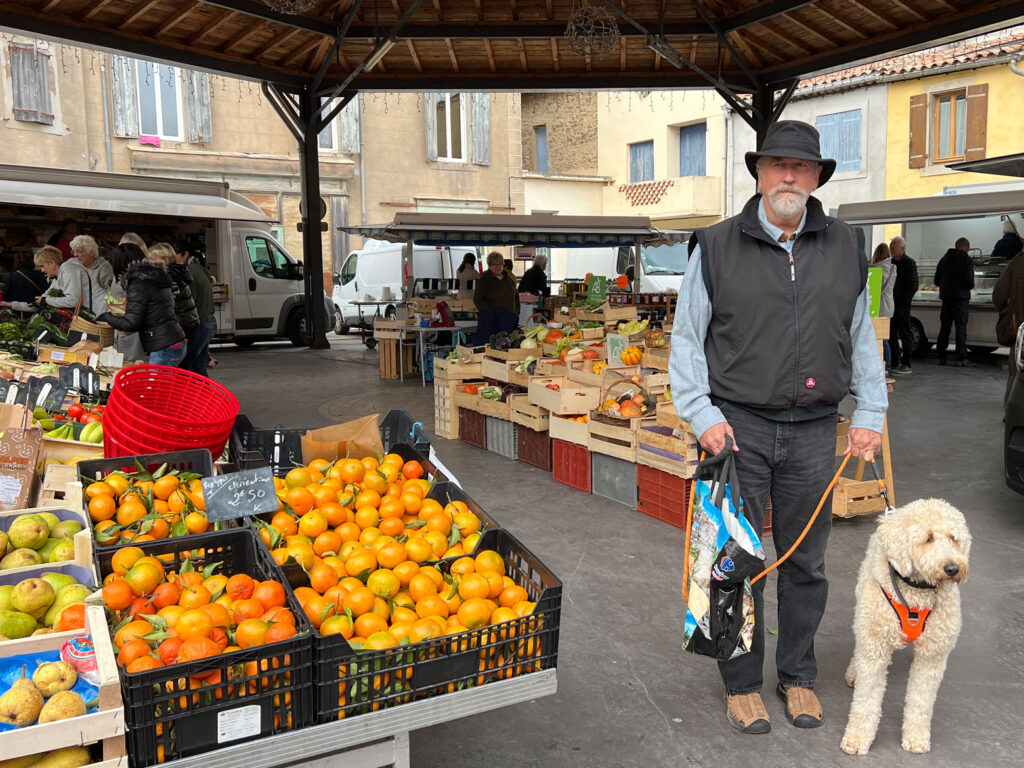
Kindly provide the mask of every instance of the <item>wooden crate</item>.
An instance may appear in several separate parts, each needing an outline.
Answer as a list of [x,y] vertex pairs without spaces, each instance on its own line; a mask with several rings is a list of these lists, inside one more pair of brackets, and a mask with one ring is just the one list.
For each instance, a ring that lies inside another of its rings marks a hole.
[[71,509],[83,509],[83,495],[82,486],[78,476],[77,466],[58,464],[50,464],[45,469],[42,484],[37,503],[38,507],[59,506],[66,506]]
[[594,341],[603,339],[605,335],[605,330],[602,326],[597,328],[578,328],[574,331],[580,334],[580,339],[584,341]]
[[588,424],[588,445],[591,452],[598,453],[636,463],[637,435],[641,419],[623,419],[620,424],[591,415]]
[[539,406],[530,404],[527,393],[509,396],[508,402],[510,409],[510,417],[512,422],[539,432],[548,431],[550,419],[548,410]]
[[588,386],[600,388],[606,388],[614,384],[630,380],[632,376],[640,374],[640,366],[609,366],[604,368],[600,374],[593,373],[593,365],[601,360],[572,361],[566,374],[570,380]]
[[375,317],[373,325],[374,334],[373,335],[378,341],[385,340],[391,340],[408,339],[413,337],[409,330],[411,326],[411,321],[401,320],[393,320],[382,317]]
[[655,395],[660,394],[669,389],[670,386],[669,373],[649,373],[644,375],[642,380],[645,387],[650,393]]
[[90,443],[73,440],[63,440],[44,436],[42,439],[39,460],[40,473],[45,475],[45,470],[47,466],[55,462],[62,464],[71,458],[82,457],[87,459],[104,458],[103,443]]
[[[563,376],[553,377],[532,377],[529,382],[528,390],[529,402],[544,408],[550,412],[564,415],[588,413],[599,406],[601,392],[599,388],[589,387],[575,383]],[[548,384],[558,385],[560,389],[556,391],[548,388]]]
[[567,375],[567,367],[565,363],[558,358],[542,357],[537,361],[536,376],[563,376]]
[[[402,344],[396,339],[385,339],[380,341],[378,346],[379,358],[379,375],[381,379],[398,379],[404,376],[413,376],[413,361],[414,347],[410,344]],[[399,369],[399,349],[401,349],[401,358],[402,370]]]
[[485,356],[481,364],[481,376],[486,379],[491,379],[505,383],[509,383],[509,361]]
[[487,346],[484,351],[484,358],[490,358],[498,360],[508,361],[512,360],[516,361],[520,361],[530,356],[540,356],[540,348],[529,349],[515,348],[508,350],[500,350]]
[[669,432],[670,428],[657,425],[642,425],[638,432],[637,463],[683,478],[691,478],[699,461],[700,447],[695,436],[689,431],[684,432],[682,437],[677,437],[674,433]]
[[485,415],[501,420],[510,421],[510,410],[508,402],[502,402],[499,400],[491,400],[479,396],[476,410]]
[[482,374],[481,361],[464,362],[460,360],[454,361],[442,356],[434,356],[433,363],[434,377],[437,379],[460,380],[475,378],[480,378]]
[[[120,687],[116,662],[103,607],[91,604],[86,610],[86,631],[91,635],[96,655],[99,679],[98,711],[78,717],[6,731],[0,737],[3,744],[3,758],[10,759],[71,746],[85,745],[102,742],[103,761],[113,761],[126,755],[124,736],[125,729]],[[0,657],[59,650],[69,638],[67,633],[53,633],[0,643]]]
[[611,305],[606,302],[598,311],[577,310],[575,319],[581,321],[601,322],[605,324],[614,323],[625,320],[636,319],[638,315],[636,306],[628,305]]
[[679,417],[673,402],[659,402],[656,407],[656,424],[660,426],[665,426],[674,429],[684,429],[691,432],[693,431],[689,424]]
[[93,557],[93,541],[91,523],[84,509],[80,499],[77,507],[67,506],[36,507],[0,512],[0,520],[12,520],[21,515],[43,512],[57,513],[61,520],[75,520],[82,523],[83,529],[72,537],[74,548],[74,559],[7,569],[0,571],[2,575],[20,574],[24,578],[36,577],[58,565],[72,565],[79,566],[95,574],[95,567]]
[[551,438],[582,446],[589,446],[589,430],[587,422],[571,421],[568,417],[550,413],[548,428]]
[[445,439],[458,439],[459,423],[457,406],[454,399],[458,388],[462,382],[446,380],[434,377],[434,432],[436,436]]
[[857,480],[840,476],[833,491],[832,506],[832,514],[836,517],[847,518],[885,510],[885,502],[880,493],[877,482],[873,478],[869,480]]
[[641,364],[644,369],[651,369],[664,372],[668,372],[669,360],[671,351],[669,346],[655,349],[645,348]]
[[839,414],[837,423],[836,442],[836,456],[842,456],[846,451],[848,439],[847,438],[850,425],[849,418]]

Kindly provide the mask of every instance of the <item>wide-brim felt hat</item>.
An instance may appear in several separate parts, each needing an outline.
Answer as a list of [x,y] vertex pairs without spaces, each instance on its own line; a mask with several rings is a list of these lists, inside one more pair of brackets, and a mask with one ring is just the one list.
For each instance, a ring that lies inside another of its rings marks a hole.
[[820,136],[815,127],[801,121],[786,120],[777,122],[770,126],[760,150],[747,152],[745,156],[746,165],[751,175],[757,180],[756,162],[759,158],[767,157],[790,158],[815,162],[822,166],[818,181],[818,187],[823,186],[832,176],[836,167],[836,160],[829,158],[822,158],[820,151]]

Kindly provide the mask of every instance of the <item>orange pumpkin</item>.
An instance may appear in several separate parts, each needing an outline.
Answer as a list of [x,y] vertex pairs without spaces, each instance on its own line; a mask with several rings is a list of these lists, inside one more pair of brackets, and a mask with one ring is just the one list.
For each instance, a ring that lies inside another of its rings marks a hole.
[[631,346],[624,349],[620,355],[622,362],[626,365],[631,366],[640,364],[643,356],[643,353],[639,346]]
[[632,401],[628,401],[622,404],[619,409],[619,413],[622,418],[639,418],[642,414],[641,407]]
[[545,337],[545,343],[550,344],[554,344],[560,339],[564,338],[565,334],[561,330],[555,329],[550,329]]

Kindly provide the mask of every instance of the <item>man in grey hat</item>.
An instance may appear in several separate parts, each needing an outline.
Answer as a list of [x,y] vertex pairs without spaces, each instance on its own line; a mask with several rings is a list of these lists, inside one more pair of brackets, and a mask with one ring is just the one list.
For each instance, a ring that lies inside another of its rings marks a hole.
[[[745,514],[757,531],[762,529],[767,502],[771,499],[773,539],[777,555],[786,552],[801,535],[834,473],[837,405],[849,391],[856,400],[846,451],[870,461],[879,450],[887,399],[884,372],[868,307],[866,262],[849,225],[827,216],[812,192],[832,177],[836,161],[820,157],[819,135],[813,126],[797,121],[779,121],[770,128],[760,151],[746,153],[746,162],[760,189],[737,215],[696,233],[691,240],[691,258],[682,283],[673,331],[670,370],[672,391],[679,416],[691,424],[705,451],[719,454],[731,438]],[[813,640],[828,599],[824,560],[831,519],[830,504],[826,503],[802,542],[778,569],[777,695],[785,701],[786,718],[798,728],[821,726],[824,712],[813,690],[817,674]],[[765,649],[764,578],[754,585],[756,627],[751,652],[720,663],[730,725],[745,734],[769,732],[770,718],[761,696]]]

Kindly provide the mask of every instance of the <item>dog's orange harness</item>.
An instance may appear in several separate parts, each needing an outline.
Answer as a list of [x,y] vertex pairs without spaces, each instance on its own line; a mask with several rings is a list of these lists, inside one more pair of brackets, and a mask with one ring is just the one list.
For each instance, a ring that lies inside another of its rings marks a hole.
[[912,609],[904,603],[896,599],[882,587],[883,593],[896,614],[900,624],[900,628],[905,642],[911,643],[917,640],[923,632],[931,609],[927,608]]
[[898,599],[894,599],[893,595],[879,585],[889,604],[897,615],[904,641],[910,643],[916,641],[924,631],[931,608],[910,608],[899,587],[899,580],[916,589],[929,590],[935,590],[935,585],[909,579],[898,572],[890,562],[888,566],[892,585]]

